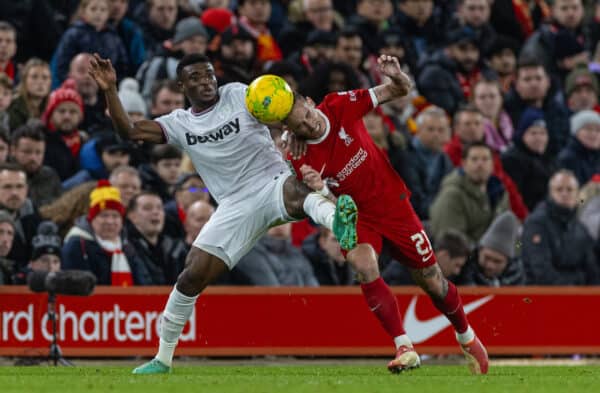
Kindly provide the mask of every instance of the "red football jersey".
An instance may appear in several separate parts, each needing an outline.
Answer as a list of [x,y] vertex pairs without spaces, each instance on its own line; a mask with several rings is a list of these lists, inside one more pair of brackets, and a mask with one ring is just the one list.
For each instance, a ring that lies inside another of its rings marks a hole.
[[377,105],[377,99],[373,90],[362,89],[358,90],[328,94],[317,108],[326,117],[326,130],[321,138],[308,142],[307,154],[298,160],[291,160],[299,179],[301,179],[300,166],[307,163],[320,173],[322,169],[322,178],[327,180],[328,187],[336,195],[347,194],[353,197],[361,214],[379,214],[386,211],[395,201],[407,199],[410,195],[406,185],[391,165],[386,154],[374,144],[361,119]]

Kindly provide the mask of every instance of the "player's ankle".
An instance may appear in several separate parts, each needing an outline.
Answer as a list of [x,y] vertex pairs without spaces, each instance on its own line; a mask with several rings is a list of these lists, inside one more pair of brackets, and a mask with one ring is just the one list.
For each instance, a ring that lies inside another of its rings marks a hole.
[[393,338],[397,351],[401,346],[404,346],[412,348],[413,348],[413,346],[412,342],[408,336],[409,335],[404,334]]
[[456,336],[457,340],[460,344],[464,345],[468,344],[474,340],[475,336],[475,334],[473,330],[470,325],[469,325],[466,331],[462,333],[456,333]]

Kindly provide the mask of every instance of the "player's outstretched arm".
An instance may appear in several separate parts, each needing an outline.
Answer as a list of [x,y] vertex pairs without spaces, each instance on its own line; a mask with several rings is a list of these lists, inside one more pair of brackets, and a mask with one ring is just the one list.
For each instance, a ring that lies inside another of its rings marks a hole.
[[382,55],[377,60],[381,73],[390,78],[390,81],[374,87],[374,91],[379,104],[407,95],[413,87],[412,82],[409,76],[403,72],[397,58],[392,56]]
[[146,120],[139,121],[132,125],[129,118],[122,105],[118,96],[116,81],[116,73],[109,59],[101,59],[98,54],[94,54],[91,64],[90,74],[104,93],[106,99],[108,110],[114,126],[119,135],[124,138],[139,141],[145,141],[153,143],[164,143],[164,136],[161,127],[156,121]]

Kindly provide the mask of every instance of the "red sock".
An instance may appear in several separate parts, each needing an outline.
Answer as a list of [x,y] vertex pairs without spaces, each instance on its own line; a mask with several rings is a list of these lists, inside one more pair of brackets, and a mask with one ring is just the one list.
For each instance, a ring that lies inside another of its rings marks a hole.
[[452,282],[448,281],[448,291],[444,301],[432,300],[437,309],[445,315],[453,325],[457,333],[464,333],[467,329],[469,325],[463,308],[461,299],[456,287]]
[[380,276],[372,282],[361,285],[361,289],[368,305],[371,310],[379,320],[381,324],[390,337],[393,338],[405,334],[402,323],[396,298],[393,294],[388,286]]

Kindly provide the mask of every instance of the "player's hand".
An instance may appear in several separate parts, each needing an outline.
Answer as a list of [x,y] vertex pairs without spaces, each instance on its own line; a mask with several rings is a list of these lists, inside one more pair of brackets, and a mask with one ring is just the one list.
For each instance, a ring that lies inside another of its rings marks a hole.
[[322,172],[320,173],[310,166],[305,164],[300,167],[300,171],[302,175],[304,183],[310,188],[316,191],[321,191],[324,187],[324,183],[321,176]]
[[102,59],[96,52],[90,62],[91,68],[89,72],[92,77],[96,82],[101,90],[105,91],[112,87],[116,87],[116,82],[117,80],[116,73],[111,63],[110,59]]
[[398,60],[396,57],[387,55],[381,55],[377,60],[381,73],[390,78],[394,84],[396,84],[402,91],[402,95],[405,95],[409,93],[412,87],[412,83],[411,79],[407,74],[403,72]]
[[288,150],[292,156],[292,159],[296,160],[299,159],[306,154],[307,150],[307,144],[305,140],[299,138],[294,134],[286,129],[285,130],[282,136],[282,140],[284,144],[284,148],[288,149]]

